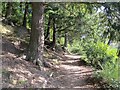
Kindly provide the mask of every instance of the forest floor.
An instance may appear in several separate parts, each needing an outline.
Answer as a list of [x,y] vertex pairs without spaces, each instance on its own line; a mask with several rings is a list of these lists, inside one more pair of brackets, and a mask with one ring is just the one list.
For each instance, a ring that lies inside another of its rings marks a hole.
[[[7,87],[14,88],[58,88],[66,88],[65,90],[68,88],[72,90],[75,90],[71,88],[78,88],[90,90],[98,90],[99,87],[100,89],[98,82],[95,81],[93,77],[94,77],[94,68],[85,64],[84,62],[80,60],[80,56],[76,55],[64,54],[60,55],[59,53],[59,56],[62,56],[61,59],[54,57],[57,55],[49,55],[45,54],[46,57],[45,58],[47,62],[51,63],[52,67],[50,68],[45,68],[45,66],[43,71],[40,71],[38,66],[37,66],[31,62],[26,61],[24,58],[25,57],[23,53],[19,54],[20,51],[18,47],[19,47],[19,43],[18,45],[16,40],[16,42],[12,42],[8,37],[4,37],[3,35],[2,42],[2,53],[0,56],[2,59],[2,87],[5,88],[9,88]],[[51,53],[52,53],[52,51],[48,52]]]
[[72,55],[65,55],[66,59],[67,60],[61,61],[60,60],[60,65],[58,66],[59,68],[57,69],[57,73],[55,72],[53,72],[53,76],[51,80],[53,85],[54,86],[60,88],[81,88],[89,90],[96,90],[100,87],[93,81],[95,80],[91,81],[90,82],[90,77],[91,79],[94,73],[94,69],[92,67],[88,66],[87,66],[81,61],[80,60],[80,56]]
[[[87,90],[98,90],[95,88],[99,88],[98,84],[90,79],[94,73],[94,69],[91,67],[86,65],[82,62],[80,60],[80,56],[74,55],[63,55],[62,57],[66,58],[65,59],[57,61],[58,64],[54,63],[54,67],[50,68],[44,68],[44,72],[40,71],[38,67],[32,63],[24,60],[22,57],[18,57],[16,53],[18,52],[14,45],[7,40],[5,42],[5,38],[4,37],[2,42],[4,43],[3,48],[6,47],[6,51],[2,53],[1,58],[2,56],[2,62],[3,80],[3,87],[7,87],[16,88],[14,87],[20,88],[24,87],[39,88],[41,87],[46,88],[87,88]],[[52,59],[49,59],[48,57],[49,62],[51,60],[52,62]],[[13,53],[10,53],[11,52]]]

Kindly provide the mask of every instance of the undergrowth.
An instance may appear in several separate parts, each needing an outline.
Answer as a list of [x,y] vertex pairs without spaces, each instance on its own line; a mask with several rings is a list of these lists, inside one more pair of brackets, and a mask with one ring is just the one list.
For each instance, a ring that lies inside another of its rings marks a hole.
[[86,62],[90,64],[94,67],[95,67],[97,71],[98,71],[100,72],[96,72],[96,77],[102,77],[102,78],[107,84],[108,85],[104,87],[111,89],[109,90],[115,89],[115,90],[119,88],[120,84],[120,80],[119,76],[120,72],[119,73],[120,64],[119,66],[120,62],[120,58],[118,58],[117,53],[117,48],[113,48],[110,46],[100,41],[99,41],[95,43],[93,42],[82,43],[78,42],[80,43],[76,42],[76,43],[74,42],[72,46],[67,48],[73,53],[78,53],[84,56],[83,58]]

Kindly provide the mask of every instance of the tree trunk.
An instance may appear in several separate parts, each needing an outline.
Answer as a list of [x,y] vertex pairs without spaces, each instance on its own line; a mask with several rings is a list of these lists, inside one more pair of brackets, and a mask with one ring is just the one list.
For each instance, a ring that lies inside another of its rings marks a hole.
[[12,2],[8,2],[7,4],[5,17],[7,19],[11,19],[12,11]]
[[53,48],[55,48],[56,40],[56,25],[55,18],[53,18],[53,43],[52,41],[53,45]]
[[109,40],[107,44],[110,45],[111,41],[112,41],[114,32],[110,32]]
[[26,1],[25,6],[25,8],[23,21],[23,25],[26,29],[27,19],[28,7],[28,3]]
[[65,36],[64,39],[65,37],[64,42],[64,47],[67,47],[68,36],[66,30],[65,32]]
[[45,38],[47,41],[50,41],[50,28],[51,18],[49,14],[48,24],[47,31]]
[[118,57],[120,57],[120,49],[118,52]]
[[32,11],[33,9],[32,16],[32,23],[31,32],[29,45],[27,55],[27,60],[31,61],[39,65],[40,67],[43,62],[43,54],[44,40],[44,34],[43,23],[44,19],[43,21],[44,13],[44,6],[42,2],[32,2]]

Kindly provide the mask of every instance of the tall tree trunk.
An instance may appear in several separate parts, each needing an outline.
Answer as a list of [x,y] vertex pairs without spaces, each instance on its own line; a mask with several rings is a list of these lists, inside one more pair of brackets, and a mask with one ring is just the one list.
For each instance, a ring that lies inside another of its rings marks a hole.
[[42,2],[32,2],[32,11],[33,9],[32,16],[32,23],[31,32],[29,45],[27,55],[27,60],[32,61],[40,66],[42,65],[43,61],[43,54],[44,40],[44,34],[43,23],[44,19],[43,21],[44,13],[44,6]]
[[23,21],[23,25],[25,28],[27,23],[27,19],[28,7],[28,3],[26,1],[25,6],[25,8]]
[[53,44],[53,48],[55,48],[56,40],[56,22],[54,17],[53,20],[53,42],[52,42]]
[[69,34],[65,31],[64,43],[64,47],[67,47],[68,35]]
[[47,32],[45,38],[48,42],[50,39],[50,28],[51,18],[49,14],[48,25],[47,24],[48,28],[47,26]]
[[118,52],[118,56],[120,57],[120,49]]
[[110,32],[109,40],[107,44],[110,45],[111,41],[112,41],[114,32]]
[[8,2],[7,4],[5,17],[7,19],[11,19],[12,11],[12,2]]

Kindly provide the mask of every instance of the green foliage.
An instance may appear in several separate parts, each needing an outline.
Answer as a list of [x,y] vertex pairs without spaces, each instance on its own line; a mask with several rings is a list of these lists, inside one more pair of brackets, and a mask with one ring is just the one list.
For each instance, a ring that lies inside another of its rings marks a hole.
[[58,39],[58,43],[61,45],[65,44],[64,43],[64,37],[62,37]]
[[118,88],[120,84],[119,71],[120,66],[118,66],[118,64],[120,61],[120,59],[117,59],[114,63],[106,62],[107,63],[103,65],[104,69],[99,73],[99,76],[103,77],[103,78],[107,83],[108,81],[109,86],[108,87]]
[[80,42],[79,42],[76,40],[74,40],[72,45],[69,44],[68,46],[68,50],[72,53],[82,55],[84,54],[83,48],[84,47],[80,46]]
[[103,43],[103,42],[98,41],[97,43],[93,43],[93,42],[85,44],[84,45],[84,49],[86,52],[86,54],[87,62],[92,64],[95,68],[99,68],[102,69],[97,75],[101,77],[109,84],[108,88],[110,87],[114,88],[118,88],[119,83],[120,84],[119,80],[120,82],[120,79],[118,75],[119,75],[119,69],[120,65],[118,68],[118,62],[119,64],[120,60],[117,55],[117,49],[113,48],[108,45]]
[[[87,43],[87,41],[83,43],[83,42],[78,41],[74,40],[72,45],[70,46],[69,44],[68,49],[73,53],[75,53],[83,55],[83,56],[85,55],[87,56],[83,57],[86,62],[92,64],[92,66],[93,66],[98,69],[101,69],[99,73],[97,73],[97,77],[102,77],[105,82],[107,82],[108,86],[104,86],[106,87],[109,88],[113,87],[111,88],[118,88],[119,86],[117,85],[120,85],[120,80],[119,76],[120,72],[119,73],[120,64],[119,66],[120,61],[120,57],[119,59],[117,55],[117,50],[116,48],[112,48],[112,47],[100,41],[96,42],[96,43],[91,41],[91,42],[88,41]],[[80,53],[83,52],[82,54]]]
[[1,13],[3,14],[0,16],[5,16],[5,13],[6,9],[5,11],[6,5],[5,1],[4,3],[3,1],[2,4],[0,8],[2,11]]
[[116,59],[118,58],[117,53],[117,49],[113,48],[112,48],[106,44],[105,44],[102,42],[98,41],[97,43],[92,43],[94,42],[88,43],[84,46],[85,52],[86,50],[86,54],[88,61],[88,63],[91,63],[94,67],[103,69],[103,65],[107,62],[110,62],[115,63]]

